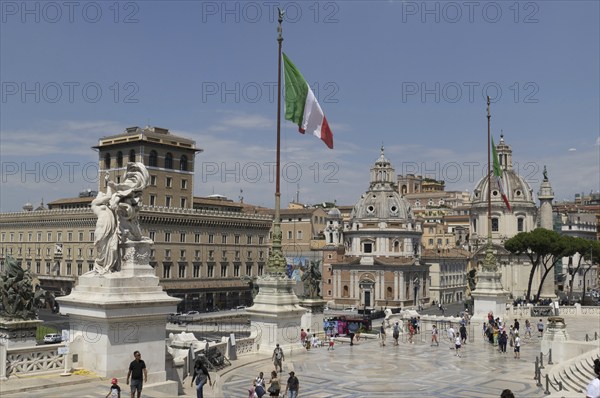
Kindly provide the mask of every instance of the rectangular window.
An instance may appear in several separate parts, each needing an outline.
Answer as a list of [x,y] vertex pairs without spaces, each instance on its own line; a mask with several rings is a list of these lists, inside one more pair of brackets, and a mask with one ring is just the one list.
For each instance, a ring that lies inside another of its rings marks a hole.
[[149,238],[153,241],[155,241],[156,232],[154,231],[150,231],[149,234]]
[[297,232],[297,240],[302,240],[302,231],[300,230],[298,231]]
[[47,242],[51,242],[52,240],[52,234],[51,232],[47,232]]
[[253,275],[252,274],[252,264],[246,264],[246,274],[249,276]]
[[156,195],[150,195],[150,201],[149,205],[152,206],[156,206]]
[[90,231],[90,241],[93,242],[95,241],[95,231]]
[[169,264],[164,263],[163,266],[163,278],[170,278],[170,271],[171,265]]
[[61,232],[57,232],[57,240],[58,242],[62,241],[62,234]]
[[91,248],[90,247],[88,255],[89,257],[93,257],[94,255],[94,250],[95,249]]
[[32,234],[33,233],[28,233],[28,242],[31,242],[33,237]]
[[172,177],[166,177],[166,186],[167,188],[171,188],[172,186]]
[[252,235],[247,235],[247,244],[252,244]]
[[260,236],[258,241],[259,245],[263,245],[264,243],[264,236]]
[[186,179],[182,179],[181,182],[181,189],[187,189],[187,181]]
[[19,238],[18,238],[19,240],[17,241],[22,242],[23,240],[23,233],[19,233]]
[[227,236],[226,234],[222,234],[221,244],[222,242],[222,244],[226,244],[227,242]]
[[180,257],[181,259],[185,259],[186,255],[186,251],[184,250],[180,250]]
[[152,186],[156,186],[157,184],[157,177],[155,175],[151,175],[150,178],[150,185]]
[[213,234],[209,234],[208,237],[208,243],[210,244],[214,243],[214,236]]
[[292,231],[288,231],[287,235],[287,239],[290,240],[292,240]]
[[180,233],[180,243],[185,243],[186,241],[186,234],[184,233]]
[[234,244],[240,244],[240,236],[238,235],[234,235]]
[[167,207],[171,207],[172,199],[172,197],[170,196],[166,196],[165,201],[165,206]]
[[221,277],[223,278],[227,277],[227,265],[223,264],[221,266]]
[[237,264],[235,265],[234,266],[234,277],[239,277],[240,275],[240,266],[241,265]]
[[170,232],[166,232],[165,235],[165,242],[171,242],[171,234]]
[[79,248],[77,249],[78,253],[78,258],[82,258],[83,256],[83,249],[81,248]]
[[84,239],[84,234],[83,232],[79,232],[79,242],[82,242]]
[[258,267],[258,274],[259,276],[263,275],[264,267],[264,265],[263,264],[259,264]]
[[73,238],[73,234],[72,232],[68,232],[67,238],[68,242],[71,242]]
[[253,258],[252,257],[252,252],[250,249],[247,254],[249,259]]
[[39,274],[40,274],[41,270],[41,262],[37,261],[36,264],[36,273]]
[[214,276],[214,266],[212,265],[208,265],[207,270],[207,277],[209,278],[213,278]]
[[50,274],[51,264],[49,261],[46,261],[45,266],[45,272],[48,276]]
[[150,249],[150,255],[149,255],[151,259],[154,259],[155,257],[155,249]]
[[77,275],[80,276],[82,275],[83,271],[83,265],[82,263],[78,263],[77,266]]
[[186,198],[180,198],[180,207],[182,208],[186,208],[186,204],[187,204]]
[[72,273],[72,264],[69,262],[67,262],[66,265],[66,275],[71,275]]
[[208,255],[209,259],[213,260],[214,258],[214,250],[209,250]]
[[227,259],[227,251],[223,250],[222,253],[222,259]]
[[185,276],[186,264],[179,264],[179,268],[178,277],[181,278],[185,278]]
[[193,266],[193,277],[195,278],[199,278],[200,276],[200,264],[196,263]]
[[166,259],[170,259],[171,255],[171,250],[169,249],[165,249],[165,257]]
[[499,228],[499,222],[498,218],[492,218],[492,232],[498,232]]
[[262,251],[259,251],[259,259],[264,259],[264,251],[260,250]]
[[518,218],[517,221],[517,231],[519,232],[523,232],[524,230],[524,219],[522,218]]
[[236,260],[239,260],[240,256],[240,251],[238,250],[236,250],[234,255]]
[[41,248],[37,248],[36,250],[36,254],[39,258],[41,255]]
[[372,243],[364,243],[364,253],[371,253],[372,251]]
[[201,234],[199,233],[195,233],[194,238],[194,242],[196,243],[200,243],[201,239]]

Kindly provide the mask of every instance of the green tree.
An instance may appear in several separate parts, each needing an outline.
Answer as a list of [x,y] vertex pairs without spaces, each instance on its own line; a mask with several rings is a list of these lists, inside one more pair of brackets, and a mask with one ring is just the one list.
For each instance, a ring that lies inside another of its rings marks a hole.
[[524,255],[528,257],[531,263],[531,268],[528,283],[526,298],[530,300],[534,274],[538,268],[542,276],[534,300],[538,301],[542,287],[546,277],[552,271],[557,260],[562,256],[565,251],[566,242],[565,237],[554,231],[538,228],[533,231],[520,233],[505,242],[505,248],[512,253],[518,255]]
[[[562,256],[569,257],[569,276],[570,276],[568,297],[570,303],[572,302],[573,292],[573,284],[575,276],[579,271],[582,265],[582,261],[587,252],[589,258],[590,247],[593,243],[593,241],[581,238],[565,236],[564,239],[565,245],[565,249]],[[580,255],[576,266],[571,264],[573,256],[578,253]]]
[[586,288],[586,278],[585,278],[587,274],[595,263],[599,263],[600,257],[600,241],[595,241],[585,240],[587,248],[582,254],[584,258],[587,263],[587,267],[585,269],[583,276],[583,293],[585,298]]

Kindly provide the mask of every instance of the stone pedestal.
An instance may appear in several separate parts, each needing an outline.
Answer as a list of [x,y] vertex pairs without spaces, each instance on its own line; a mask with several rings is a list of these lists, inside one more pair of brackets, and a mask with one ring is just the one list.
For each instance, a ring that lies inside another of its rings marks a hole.
[[308,311],[299,305],[299,300],[293,289],[297,282],[282,274],[269,274],[258,278],[257,283],[259,287],[259,292],[254,299],[254,305],[246,309],[251,321],[251,332],[256,338],[258,351],[262,353],[271,354],[278,342],[287,357],[292,352],[306,352],[300,343],[301,318]]
[[569,337],[563,317],[548,317],[548,321],[547,328],[543,335],[541,343],[541,351],[544,355],[548,355],[551,348],[552,352],[552,356],[556,359],[568,357],[567,352],[567,347],[563,343],[569,340]]
[[482,271],[477,275],[478,277],[476,288],[471,294],[474,300],[474,315],[478,317],[482,315],[487,315],[490,311],[493,312],[494,316],[502,316],[506,311],[506,305],[508,298],[508,292],[505,291],[502,286],[501,279],[502,274],[500,272],[490,271]]
[[152,384],[159,385],[159,389],[177,395],[177,384],[173,383],[174,391],[165,386],[166,378],[165,366],[167,314],[175,312],[177,304],[180,300],[167,295],[159,285],[159,278],[154,275],[154,270],[148,263],[151,243],[150,239],[138,242],[128,242],[124,244],[121,271],[99,275],[93,272],[81,276],[77,285],[68,296],[59,298],[61,313],[69,315],[70,327],[71,354],[78,354],[78,365],[103,377],[125,377],[130,363],[134,358],[132,353],[139,350],[148,370],[148,387],[152,390]]
[[324,319],[324,315],[323,313],[326,301],[319,298],[314,299],[302,299],[299,304],[308,311],[302,316],[301,321],[301,328],[306,329],[304,330],[310,329],[311,333],[316,334],[324,333],[323,325]]
[[37,345],[36,334],[37,327],[44,322],[40,320],[17,320],[0,318],[0,344],[4,345],[7,349],[14,348],[18,348],[31,347]]

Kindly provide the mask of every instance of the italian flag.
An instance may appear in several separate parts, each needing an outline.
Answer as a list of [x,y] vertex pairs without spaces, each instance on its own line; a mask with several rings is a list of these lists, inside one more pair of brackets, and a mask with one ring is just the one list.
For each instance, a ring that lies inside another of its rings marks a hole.
[[300,72],[283,52],[285,87],[285,119],[297,123],[300,133],[308,132],[324,141],[329,148],[333,150],[333,134],[329,127],[327,120],[312,90]]
[[511,211],[510,204],[503,188],[502,177],[502,169],[499,162],[498,156],[494,142],[493,137],[491,139],[492,146],[493,164],[493,170],[494,176],[496,180],[499,191],[504,202],[508,210]]

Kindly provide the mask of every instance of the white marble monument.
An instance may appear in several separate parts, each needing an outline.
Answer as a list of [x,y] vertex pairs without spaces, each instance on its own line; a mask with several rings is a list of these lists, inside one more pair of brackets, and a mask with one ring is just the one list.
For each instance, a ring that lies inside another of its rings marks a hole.
[[149,262],[150,250],[153,243],[150,239],[141,236],[137,217],[142,191],[148,184],[148,173],[142,163],[129,163],[123,183],[117,184],[109,181],[107,193],[100,192],[92,204],[92,209],[98,217],[95,234],[95,243],[97,254],[94,270],[80,277],[77,285],[68,296],[56,299],[60,302],[61,313],[69,315],[70,325],[71,354],[75,354],[77,359],[73,364],[105,377],[125,377],[134,352],[139,350],[148,370],[148,381],[143,390],[155,389],[177,396],[177,384],[166,380],[165,363],[167,314],[176,312],[176,305],[180,300],[167,295],[159,285],[159,280]]
[[486,253],[486,257],[482,267],[482,271],[477,274],[477,282],[475,290],[471,294],[474,300],[474,316],[478,317],[487,315],[489,312],[493,312],[494,317],[501,316],[506,313],[506,306],[508,298],[508,292],[504,290],[501,282],[502,276],[498,269],[492,247],[489,241]]

